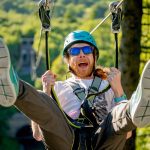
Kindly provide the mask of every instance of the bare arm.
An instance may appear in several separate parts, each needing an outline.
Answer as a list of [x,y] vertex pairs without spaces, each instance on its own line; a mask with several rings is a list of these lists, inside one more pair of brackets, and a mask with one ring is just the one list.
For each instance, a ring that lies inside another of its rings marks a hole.
[[[105,69],[105,70],[107,74],[108,80],[110,84],[113,91],[114,91],[115,97],[119,97],[123,95],[124,93],[121,82],[121,73],[118,69],[114,68],[110,68],[112,69]],[[129,139],[132,135],[132,131],[131,131],[127,133],[126,139]]]
[[38,141],[41,141],[43,138],[41,131],[41,130],[38,124],[31,120],[31,128],[33,133],[33,137]]

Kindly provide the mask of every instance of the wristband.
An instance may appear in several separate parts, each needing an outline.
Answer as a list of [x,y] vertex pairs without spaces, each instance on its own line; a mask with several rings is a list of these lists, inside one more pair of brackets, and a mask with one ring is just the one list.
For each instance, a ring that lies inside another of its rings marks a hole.
[[113,100],[117,103],[127,99],[127,98],[126,94],[124,94],[120,97],[113,98],[115,99]]

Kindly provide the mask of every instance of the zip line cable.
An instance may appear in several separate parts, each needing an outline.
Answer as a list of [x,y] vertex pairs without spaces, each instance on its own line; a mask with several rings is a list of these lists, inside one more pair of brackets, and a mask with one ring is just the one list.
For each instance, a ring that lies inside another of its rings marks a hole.
[[36,76],[36,71],[40,64],[42,57],[43,53],[42,55],[42,50],[40,50],[41,41],[43,36],[42,33],[42,29],[40,32],[40,37],[38,43],[37,54],[36,52],[35,58],[31,58],[31,69],[32,67],[31,75],[31,79],[34,80],[36,79],[37,75]]
[[99,28],[99,26],[101,26],[107,19],[108,18],[111,16],[111,13],[109,13],[97,26],[89,33],[91,34]]
[[[99,27],[100,26],[110,17],[112,13],[111,12],[99,23],[98,24],[90,33],[91,34],[96,31]],[[118,4],[115,9],[117,10],[122,4],[124,0],[121,0]]]
[[42,50],[41,52],[40,48],[42,37],[42,29],[40,32],[40,37],[38,45],[37,56],[38,56],[35,64],[35,70],[38,68],[42,57]]

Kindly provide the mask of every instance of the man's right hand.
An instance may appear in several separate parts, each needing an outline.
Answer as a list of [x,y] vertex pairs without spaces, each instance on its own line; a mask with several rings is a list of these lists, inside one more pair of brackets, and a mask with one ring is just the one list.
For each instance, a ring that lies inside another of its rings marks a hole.
[[47,93],[49,96],[51,94],[51,90],[52,86],[54,86],[56,79],[56,75],[49,70],[45,72],[42,76],[42,82],[43,88],[43,92]]

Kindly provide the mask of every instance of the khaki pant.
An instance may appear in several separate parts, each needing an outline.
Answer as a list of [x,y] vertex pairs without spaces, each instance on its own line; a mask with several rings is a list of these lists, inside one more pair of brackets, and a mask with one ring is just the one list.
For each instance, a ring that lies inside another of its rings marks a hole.
[[[44,142],[48,150],[71,150],[74,142],[75,137],[74,128],[69,125],[61,110],[59,108],[54,100],[46,94],[41,91],[38,91],[28,84],[22,81],[20,81],[20,86],[19,95],[15,104],[16,107],[21,111],[28,117],[37,123],[38,123],[41,128],[42,132],[43,130]],[[135,129],[135,126],[133,125],[128,112],[128,103],[125,102],[120,104],[113,109],[111,113],[109,113],[106,119],[98,129],[97,128],[91,138],[92,140],[92,146],[94,150],[119,150],[123,149],[126,139],[126,135],[128,131]]]

